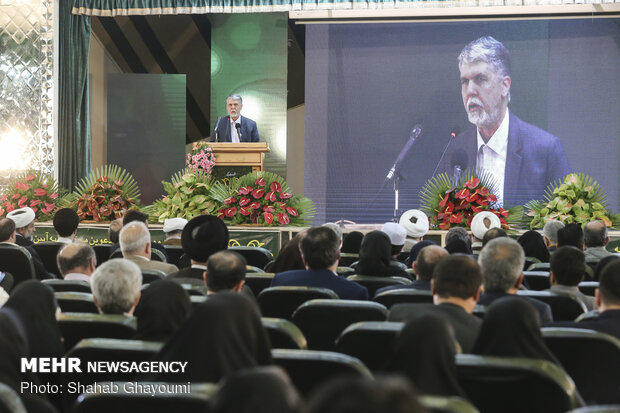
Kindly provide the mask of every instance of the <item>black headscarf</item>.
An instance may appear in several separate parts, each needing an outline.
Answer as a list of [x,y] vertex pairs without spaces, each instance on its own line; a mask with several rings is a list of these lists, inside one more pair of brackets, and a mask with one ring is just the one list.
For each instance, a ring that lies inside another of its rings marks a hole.
[[302,259],[300,249],[300,243],[304,233],[297,233],[292,239],[287,242],[279,252],[275,261],[265,268],[265,272],[278,273],[293,270],[301,270],[306,269]]
[[22,374],[20,368],[21,358],[28,356],[28,343],[23,325],[18,316],[13,310],[3,308],[0,312],[0,382],[7,385],[17,392],[20,393],[20,383],[29,379]]
[[464,241],[460,239],[454,239],[445,245],[445,249],[451,254],[460,253],[462,254],[471,255],[472,253],[471,247]]
[[344,236],[343,243],[341,248],[341,252],[346,253],[352,253],[356,254],[359,253],[362,241],[364,237],[364,234],[358,231],[352,231]]
[[518,242],[522,247],[524,251],[526,257],[532,257],[536,258],[542,262],[549,262],[550,255],[543,238],[537,231],[531,230],[526,232],[518,238]]
[[444,396],[454,396],[465,397],[465,394],[458,383],[455,360],[456,350],[456,340],[451,326],[442,318],[432,314],[425,314],[411,320],[405,324],[397,340],[395,352],[388,369],[394,372],[402,374],[411,380],[421,394]]
[[475,354],[504,357],[521,357],[547,360],[559,365],[558,361],[545,344],[541,332],[541,323],[539,313],[532,304],[522,297],[509,296],[494,301],[485,314],[484,320],[477,340],[472,351]]
[[359,254],[359,261],[353,267],[358,275],[379,276],[408,276],[405,271],[396,267],[390,266],[391,256],[391,243],[387,234],[381,231],[372,231],[365,235],[362,241]]
[[294,413],[299,411],[300,405],[300,396],[287,375],[280,367],[270,366],[243,370],[235,373],[224,380],[218,391],[211,400],[212,409],[214,413]]
[[187,319],[191,311],[191,302],[188,294],[182,286],[175,282],[170,280],[159,280],[150,284],[143,290],[138,304],[133,314],[137,317],[137,334],[134,338],[139,340],[158,341],[166,341]]
[[242,294],[229,292],[223,292],[208,296],[206,301],[194,309],[189,318],[176,333],[171,336],[155,359],[159,361],[184,361],[188,362],[184,373],[161,373],[147,379],[158,381],[187,382],[216,382],[234,372],[246,368],[272,364],[272,360],[269,341],[261,322],[259,310],[256,305]]
[[28,280],[17,285],[4,307],[14,310],[24,327],[27,340],[29,344],[28,351],[30,357],[61,357],[65,351],[59,326],[55,316],[58,306],[52,289],[37,280]]

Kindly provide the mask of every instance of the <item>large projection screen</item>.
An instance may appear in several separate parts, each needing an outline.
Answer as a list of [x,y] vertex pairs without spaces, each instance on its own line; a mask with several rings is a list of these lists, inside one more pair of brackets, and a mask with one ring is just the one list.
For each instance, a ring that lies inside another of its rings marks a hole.
[[390,23],[315,24],[306,26],[306,96],[305,195],[315,200],[317,207],[316,223],[345,218],[358,222],[383,222],[392,218],[394,195],[389,184],[379,193],[383,180],[416,124],[422,124],[422,133],[403,164],[400,196],[401,210],[419,207],[419,190],[432,175],[452,131],[458,134],[471,128],[462,101],[457,58],[464,46],[476,38],[489,35],[502,42],[510,52],[512,62],[510,111],[524,121],[559,137],[572,171],[585,173],[595,178],[608,194],[609,207],[617,212],[620,206],[619,176],[620,154],[620,19],[616,18]]

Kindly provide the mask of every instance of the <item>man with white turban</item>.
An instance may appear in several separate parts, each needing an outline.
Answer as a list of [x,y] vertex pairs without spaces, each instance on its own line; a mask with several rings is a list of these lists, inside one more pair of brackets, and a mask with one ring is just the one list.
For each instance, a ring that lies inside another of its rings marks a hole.
[[35,229],[34,222],[35,214],[33,210],[28,207],[18,209],[14,210],[7,214],[7,218],[13,222],[15,226],[14,236],[1,240],[4,242],[10,242],[23,247],[29,252],[32,257],[33,262],[37,279],[43,280],[41,279],[57,278],[52,274],[48,273],[40,257],[34,248],[32,247],[34,244],[31,239]]
[[407,237],[403,249],[404,252],[409,252],[416,243],[422,240],[424,236],[429,230],[429,220],[425,213],[416,209],[405,211],[400,217],[399,224],[405,228],[407,232]]
[[490,211],[482,211],[474,215],[471,224],[471,228],[473,239],[472,250],[476,256],[482,248],[482,241],[487,231],[492,228],[501,228],[501,223],[499,217]]

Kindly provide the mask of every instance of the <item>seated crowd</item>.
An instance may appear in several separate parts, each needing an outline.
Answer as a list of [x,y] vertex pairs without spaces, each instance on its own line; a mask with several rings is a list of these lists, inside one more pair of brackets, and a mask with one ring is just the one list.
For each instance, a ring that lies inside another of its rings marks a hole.
[[[71,412],[74,406],[62,396],[20,390],[21,381],[63,384],[61,374],[24,372],[20,367],[21,357],[62,357],[72,350],[65,345],[63,320],[80,315],[62,311],[61,293],[56,286],[69,281],[90,289],[98,317],[114,317],[134,324],[134,336],[121,338],[159,344],[150,360],[164,362],[188,362],[182,373],[162,372],[139,373],[132,378],[138,381],[218,384],[217,392],[208,399],[209,411],[220,412],[344,413],[353,412],[439,412],[427,397],[454,397],[477,404],[459,373],[457,354],[538,360],[543,367],[567,375],[567,367],[545,340],[542,328],[555,327],[597,331],[620,340],[620,258],[605,249],[609,239],[605,225],[595,220],[584,227],[550,221],[541,232],[528,231],[516,240],[508,236],[493,213],[480,213],[473,218],[471,235],[462,228],[453,228],[445,235],[445,248],[423,238],[428,231],[428,218],[419,210],[406,211],[399,223],[386,223],[379,231],[343,233],[339,225],[327,224],[299,232],[281,248],[274,260],[265,266],[271,284],[261,288],[282,289],[298,287],[329,289],[343,302],[358,306],[372,300],[384,311],[386,326],[398,326],[390,346],[384,346],[385,360],[375,380],[363,365],[358,376],[320,380],[308,395],[281,350],[272,351],[272,336],[260,314],[260,292],[248,285],[255,280],[244,257],[228,247],[229,231],[220,218],[204,215],[190,219],[168,219],[164,225],[165,245],[183,249],[178,265],[167,262],[166,246],[152,241],[145,215],[135,210],[109,225],[110,258],[99,264],[93,247],[76,237],[79,221],[71,210],[58,210],[54,223],[60,245],[56,257],[57,274],[45,266],[33,246],[34,212],[25,207],[0,220],[0,244],[21,245],[30,255],[36,277],[16,284],[8,272],[0,285],[0,383],[15,391],[28,412]],[[583,306],[584,314],[576,320],[554,320],[554,304],[543,297],[569,297]],[[548,289],[531,295],[526,277],[530,268],[546,268]],[[580,283],[595,274],[597,284],[592,296],[580,291]],[[400,295],[402,300],[382,308],[381,298]],[[580,396],[577,388],[574,395],[575,405],[594,402]],[[163,250],[163,261],[153,259],[153,249]],[[357,259],[341,267],[343,254]],[[620,391],[607,401],[620,404]],[[0,390],[0,410],[6,405]],[[423,301],[406,301],[409,296]]]

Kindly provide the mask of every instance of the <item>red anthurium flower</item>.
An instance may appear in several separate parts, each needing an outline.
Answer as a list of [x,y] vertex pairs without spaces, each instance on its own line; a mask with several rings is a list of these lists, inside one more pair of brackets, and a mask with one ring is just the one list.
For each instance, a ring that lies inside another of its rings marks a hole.
[[491,194],[489,194],[487,198],[489,202],[493,203],[497,202],[497,197],[495,195]]
[[447,204],[444,212],[447,214],[451,214],[454,210],[454,204],[452,202],[448,202]]
[[489,204],[488,200],[483,198],[480,198],[476,200],[476,204],[477,203],[481,206],[487,206]]
[[480,195],[481,196],[487,196],[489,193],[489,189],[485,187],[481,187],[476,190],[476,193]]
[[252,189],[250,188],[252,187],[240,187],[238,191],[239,194],[242,195],[246,195],[250,193]]
[[260,186],[263,187],[266,185],[266,181],[265,178],[261,177],[257,179],[256,178],[255,184]]
[[446,195],[439,203],[439,207],[441,207],[443,208],[446,204],[448,200],[450,192],[449,190],[446,194]]
[[248,205],[251,201],[251,199],[246,197],[241,197],[239,201],[239,205],[243,207],[244,206]]
[[468,189],[463,189],[459,191],[455,195],[457,199],[466,199],[470,194],[470,193]]
[[20,194],[18,193],[16,193],[12,195],[12,199],[16,199],[20,198]]
[[27,184],[22,182],[17,182],[14,187],[14,189],[21,190],[26,190],[30,189],[30,185]]
[[264,212],[268,212],[272,213],[275,212],[275,208],[271,206],[264,206],[263,209]]
[[284,202],[277,202],[276,205],[279,209],[284,210],[286,207],[288,205]]
[[273,222],[273,214],[269,212],[264,212],[263,216],[264,216],[265,223],[270,224]]
[[498,212],[499,212],[499,214],[503,217],[508,217],[509,215],[509,211],[502,208],[500,208]]
[[281,184],[276,181],[274,181],[270,186],[270,190],[277,193],[280,192],[281,192],[282,189]]
[[478,186],[480,182],[479,179],[474,177],[475,178],[472,178],[465,183],[465,186],[470,189],[474,189]]
[[271,202],[275,202],[276,200],[276,196],[275,192],[270,191],[265,194],[265,199]]
[[463,221],[463,217],[462,213],[457,213],[459,214],[454,214],[450,216],[450,222],[453,223],[460,223]]
[[5,196],[4,194],[1,198],[0,196],[0,202],[2,202],[6,201],[7,197],[6,193]]
[[446,230],[450,228],[451,225],[449,220],[444,220],[439,224],[439,228],[442,230]]
[[248,206],[253,209],[257,209],[260,208],[261,205],[260,202],[257,201],[253,202]]
[[252,191],[252,196],[256,199],[262,198],[265,192],[265,190],[261,188],[260,188]]
[[237,208],[236,207],[233,207],[226,209],[225,213],[226,217],[231,217],[237,212]]
[[292,207],[287,207],[286,210],[287,213],[292,216],[297,217],[299,215],[297,210]]
[[219,210],[218,213],[217,217],[221,219],[225,217],[225,213],[226,209],[224,208],[223,208]]
[[471,207],[472,211],[475,213],[481,212],[483,209],[482,207],[477,206],[474,204],[472,204]]
[[231,197],[228,198],[223,201],[225,202],[222,202],[226,205],[230,205],[228,204],[234,203],[236,202],[236,198],[235,198],[231,196]]
[[245,216],[251,215],[252,209],[248,207],[242,207],[241,209],[240,207],[239,213]]
[[287,214],[282,212],[283,213],[278,213],[277,216],[278,223],[282,224],[280,225],[285,225],[289,224],[290,220],[288,215]]
[[500,222],[504,228],[508,228],[508,226],[507,222],[504,218],[500,218]]
[[15,209],[14,205],[10,204],[7,206],[6,207],[6,212],[8,213],[14,210]]
[[27,198],[26,196],[22,196],[18,201],[18,204],[20,208],[21,208],[25,207],[25,204],[27,200]]
[[471,225],[471,223],[473,219],[473,216],[468,216],[466,224],[469,228]]
[[123,184],[123,181],[119,180],[115,180],[114,183],[116,185],[119,187],[123,186],[124,182]]
[[466,198],[467,202],[471,203],[475,201],[479,198],[480,198],[478,194],[476,193],[474,193],[472,194]]
[[33,207],[42,203],[42,201],[40,200],[31,200],[30,205],[28,206]]
[[33,192],[35,196],[43,196],[47,194],[47,192],[46,190],[41,188],[37,188],[36,190],[35,188]]
[[35,177],[35,175],[33,174],[29,174],[31,175],[27,175],[24,179],[26,180],[24,181],[30,181],[34,179]]
[[0,216],[3,215],[4,215],[5,211],[3,207],[2,209],[0,206]]
[[281,192],[279,195],[280,199],[288,199],[292,197],[292,194],[287,192]]

